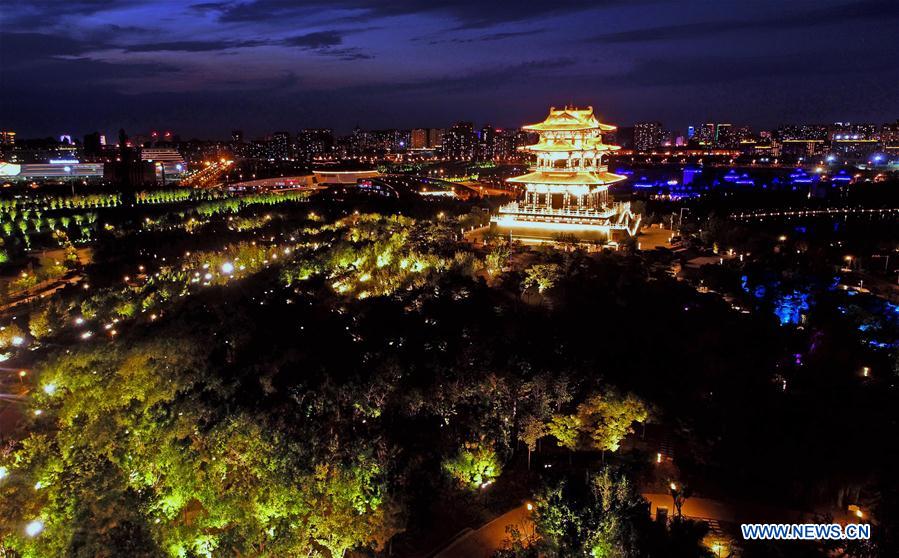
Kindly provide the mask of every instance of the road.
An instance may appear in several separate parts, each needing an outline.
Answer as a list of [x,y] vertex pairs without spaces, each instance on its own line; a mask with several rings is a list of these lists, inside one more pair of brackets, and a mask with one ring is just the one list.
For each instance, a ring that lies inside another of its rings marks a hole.
[[641,250],[653,250],[657,248],[671,248],[670,239],[674,233],[670,229],[666,229],[654,226],[643,227],[640,231],[637,237],[638,247]]
[[530,517],[530,512],[524,504],[489,522],[478,529],[467,533],[454,541],[448,546],[434,555],[434,558],[489,558],[498,550],[502,549],[509,536],[506,530],[507,526],[517,526],[524,537],[532,536],[534,532],[534,525]]

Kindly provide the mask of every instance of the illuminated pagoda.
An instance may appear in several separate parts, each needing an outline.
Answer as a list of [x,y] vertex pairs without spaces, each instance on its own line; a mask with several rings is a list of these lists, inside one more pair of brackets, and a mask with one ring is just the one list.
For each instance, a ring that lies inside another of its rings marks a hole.
[[523,196],[517,201],[502,206],[492,221],[497,231],[522,240],[548,241],[572,236],[581,241],[609,241],[616,242],[636,233],[641,218],[630,211],[630,202],[615,202],[609,197],[609,186],[627,177],[609,172],[602,158],[619,147],[603,143],[602,134],[617,128],[597,121],[591,106],[585,109],[569,108],[558,109],[552,107],[545,121],[523,127],[524,130],[537,132],[540,137],[539,141],[522,149],[536,154],[536,163],[528,174],[508,179],[507,182],[523,187]]

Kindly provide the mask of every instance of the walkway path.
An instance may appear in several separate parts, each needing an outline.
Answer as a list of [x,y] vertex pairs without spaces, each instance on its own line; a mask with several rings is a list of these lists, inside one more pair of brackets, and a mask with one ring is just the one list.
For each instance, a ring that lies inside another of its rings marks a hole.
[[478,529],[470,532],[454,541],[446,548],[434,555],[434,558],[489,558],[498,550],[503,548],[504,543],[509,537],[506,531],[507,526],[514,525],[518,527],[524,537],[533,533],[534,527],[530,517],[530,512],[524,504],[491,521]]

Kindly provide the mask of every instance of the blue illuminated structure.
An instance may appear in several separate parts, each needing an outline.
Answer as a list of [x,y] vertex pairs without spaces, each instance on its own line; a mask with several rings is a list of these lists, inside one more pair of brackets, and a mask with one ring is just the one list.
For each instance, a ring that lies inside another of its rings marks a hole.
[[837,183],[846,184],[852,180],[852,176],[848,174],[845,169],[841,169],[838,173],[834,175],[831,179],[832,182]]
[[789,176],[790,180],[790,184],[794,185],[799,184],[811,184],[819,181],[819,176],[810,174],[800,168],[796,168]]
[[744,173],[737,179],[733,182],[738,185],[743,185],[754,186],[756,182],[750,177],[748,173]]
[[686,186],[687,185],[691,185],[697,177],[698,178],[703,172],[702,168],[694,165],[686,165],[683,170],[682,184]]
[[639,189],[643,189],[654,188],[658,186],[657,182],[649,180],[644,176],[641,177],[633,183],[633,188]]
[[733,183],[738,180],[739,176],[735,169],[730,169],[729,172],[722,177],[722,181]]

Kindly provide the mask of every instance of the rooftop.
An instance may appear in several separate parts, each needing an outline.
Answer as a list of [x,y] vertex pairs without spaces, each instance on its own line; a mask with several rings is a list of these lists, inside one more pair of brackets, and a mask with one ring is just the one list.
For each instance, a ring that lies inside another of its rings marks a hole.
[[604,131],[611,131],[617,128],[611,125],[600,123],[595,117],[592,106],[583,109],[572,107],[566,107],[562,109],[558,109],[551,107],[549,114],[543,122],[524,126],[523,129],[537,131],[573,131],[597,129]]

